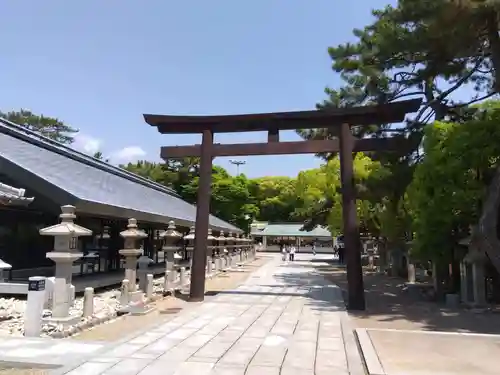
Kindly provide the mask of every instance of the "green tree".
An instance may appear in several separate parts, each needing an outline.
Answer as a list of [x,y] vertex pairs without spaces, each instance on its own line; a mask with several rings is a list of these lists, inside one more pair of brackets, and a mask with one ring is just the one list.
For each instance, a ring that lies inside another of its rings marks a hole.
[[22,109],[19,111],[12,111],[5,113],[0,112],[0,116],[12,122],[29,130],[37,132],[44,136],[52,139],[58,142],[66,144],[71,144],[74,140],[74,136],[78,131],[57,118],[47,117],[43,115],[37,115],[26,109]]
[[98,151],[94,153],[93,157],[96,159],[104,161],[108,163],[109,161],[109,159],[107,158],[105,159],[101,151]]
[[494,175],[500,159],[500,129],[497,125],[500,121],[500,102],[493,101],[484,104],[474,119],[464,123],[438,122],[427,126],[423,145],[425,156],[422,162],[417,166],[413,181],[408,190],[413,217],[415,234],[414,249],[421,258],[447,264],[453,260],[453,254],[459,240],[468,235],[470,226],[477,223],[482,208],[486,190]]
[[[214,166],[212,174],[211,195],[211,213],[241,228],[247,228],[250,223],[246,216],[254,218],[258,216],[259,208],[253,202],[249,189],[249,182],[244,174],[233,177],[223,168],[218,166]],[[189,184],[183,185],[183,194],[195,201],[198,189],[199,177],[194,177]]]
[[[439,282],[456,292],[459,284],[459,274],[458,263],[465,254],[464,248],[457,246],[459,240],[469,235],[470,226],[477,224],[482,211],[492,207],[484,207],[487,189],[498,170],[498,162],[500,158],[500,132],[498,126],[500,119],[500,102],[488,102],[480,106],[473,119],[465,122],[436,122],[426,127],[425,132],[423,161],[417,166],[413,181],[408,189],[408,193],[415,236],[412,249],[413,255],[423,260],[431,260],[437,267],[436,277]],[[495,266],[499,268],[497,248],[483,248]],[[453,266],[455,272],[449,273],[449,265]]]
[[[306,228],[311,229],[318,225],[326,225],[333,234],[337,235],[342,233],[343,226],[342,219],[342,203],[340,173],[340,161],[335,157],[317,169],[301,172],[297,178],[295,194],[297,195],[299,203],[294,213],[295,217],[304,219],[306,223]],[[362,153],[358,153],[354,160],[354,169],[356,189],[360,198],[367,193],[365,183],[374,174],[381,176],[384,172],[382,166]],[[365,199],[358,199],[356,203],[360,230],[374,232],[378,229],[378,206]]]
[[165,185],[166,186],[170,186],[167,174],[162,164],[158,163],[151,162],[144,160],[139,160],[139,161],[125,165],[120,165],[120,167],[127,170],[140,176]]
[[295,186],[295,179],[287,177],[263,177],[250,180],[250,192],[254,202],[259,208],[259,215],[257,219],[262,221],[279,222],[285,222],[291,220],[291,215],[294,211],[296,203]]

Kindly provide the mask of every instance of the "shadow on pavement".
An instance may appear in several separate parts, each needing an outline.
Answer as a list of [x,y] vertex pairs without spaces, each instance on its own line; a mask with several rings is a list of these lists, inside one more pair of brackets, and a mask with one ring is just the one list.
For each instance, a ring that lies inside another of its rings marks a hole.
[[[451,309],[439,303],[419,300],[404,291],[405,284],[403,279],[390,277],[370,272],[364,272],[365,295],[367,310],[360,312],[348,312],[355,321],[355,325],[359,328],[379,328],[462,332],[500,334],[500,313],[496,311],[472,310],[463,308]],[[332,264],[315,267],[318,273],[341,288],[346,296],[347,285],[345,268]]]

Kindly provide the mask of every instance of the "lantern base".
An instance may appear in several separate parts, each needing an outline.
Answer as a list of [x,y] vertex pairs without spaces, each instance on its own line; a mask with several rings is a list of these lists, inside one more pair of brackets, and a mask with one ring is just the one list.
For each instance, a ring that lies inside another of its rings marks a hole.
[[68,327],[73,325],[77,323],[81,320],[82,316],[69,316],[65,317],[50,317],[42,318],[42,324],[48,324],[63,325],[63,327]]

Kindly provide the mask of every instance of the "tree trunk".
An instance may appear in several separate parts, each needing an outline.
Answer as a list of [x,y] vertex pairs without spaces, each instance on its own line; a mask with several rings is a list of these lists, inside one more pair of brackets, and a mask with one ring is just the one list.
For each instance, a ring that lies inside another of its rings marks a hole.
[[486,18],[486,24],[489,46],[490,57],[493,65],[495,82],[493,88],[495,92],[500,93],[500,39],[498,31],[498,12],[492,8],[488,7]]
[[477,247],[486,254],[497,271],[500,272],[500,242],[497,235],[498,219],[498,213],[500,206],[500,167],[498,167],[488,189],[487,196],[483,204],[482,211],[478,226],[478,230],[472,235],[472,239],[469,248],[473,249]]

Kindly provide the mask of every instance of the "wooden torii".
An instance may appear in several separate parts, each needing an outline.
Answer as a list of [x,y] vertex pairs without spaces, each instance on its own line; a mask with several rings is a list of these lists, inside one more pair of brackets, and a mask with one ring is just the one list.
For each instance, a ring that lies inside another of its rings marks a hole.
[[[210,206],[212,163],[215,157],[263,155],[309,154],[339,152],[341,173],[342,195],[343,229],[346,252],[348,288],[348,308],[352,310],[365,310],[364,289],[361,262],[361,247],[356,211],[356,201],[353,170],[353,152],[368,151],[397,150],[406,147],[405,140],[400,138],[376,138],[354,139],[350,127],[402,122],[408,113],[416,112],[421,104],[421,99],[394,102],[388,104],[335,109],[290,112],[213,116],[183,116],[144,114],[145,121],[150,125],[156,127],[161,134],[179,134],[202,133],[202,145],[161,147],[161,157],[165,160],[172,158],[200,157],[199,181],[195,230],[195,247],[193,255],[189,301],[203,301],[205,292],[205,274]],[[309,140],[293,142],[279,142],[279,130],[314,129],[316,128],[337,128],[338,138],[326,140]],[[268,143],[228,144],[214,144],[213,139],[215,133],[251,132],[264,131],[268,133]]]

